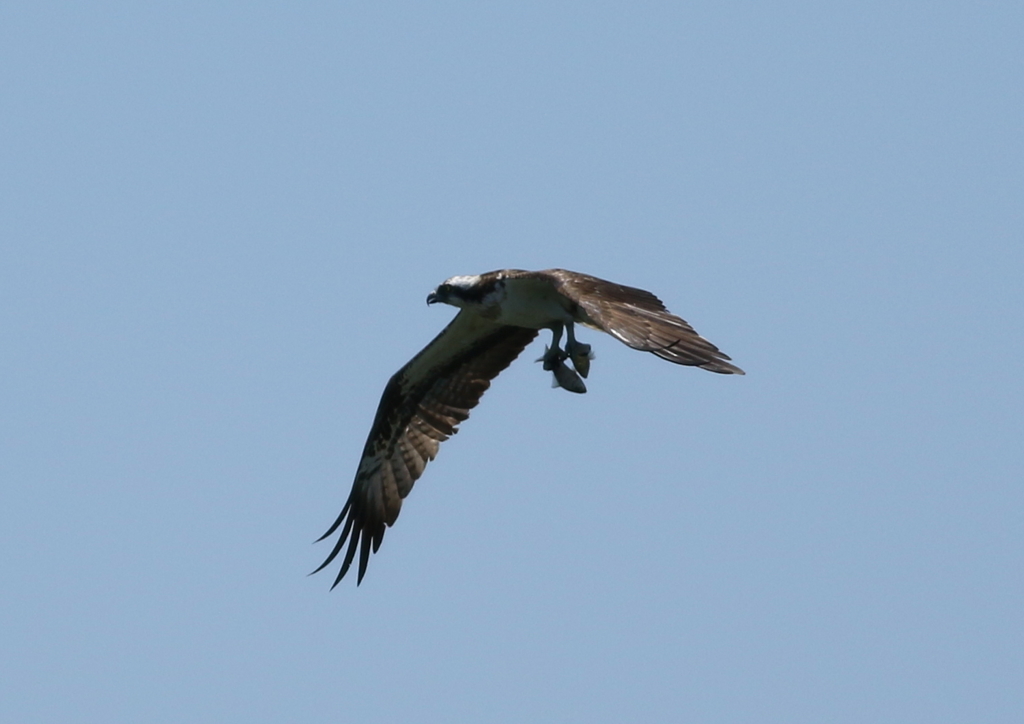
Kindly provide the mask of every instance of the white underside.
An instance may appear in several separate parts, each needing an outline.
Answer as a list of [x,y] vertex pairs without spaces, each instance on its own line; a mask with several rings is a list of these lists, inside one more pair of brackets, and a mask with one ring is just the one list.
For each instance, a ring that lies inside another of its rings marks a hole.
[[566,300],[547,283],[539,280],[525,278],[506,280],[505,297],[500,303],[500,310],[496,321],[502,324],[537,329],[546,328],[558,323],[568,323],[574,320],[564,306]]

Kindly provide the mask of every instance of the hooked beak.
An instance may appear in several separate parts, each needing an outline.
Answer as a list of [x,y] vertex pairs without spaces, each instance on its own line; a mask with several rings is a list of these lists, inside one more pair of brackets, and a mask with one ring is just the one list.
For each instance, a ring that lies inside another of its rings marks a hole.
[[436,291],[433,291],[427,295],[426,302],[428,306],[439,301],[438,295],[437,295]]

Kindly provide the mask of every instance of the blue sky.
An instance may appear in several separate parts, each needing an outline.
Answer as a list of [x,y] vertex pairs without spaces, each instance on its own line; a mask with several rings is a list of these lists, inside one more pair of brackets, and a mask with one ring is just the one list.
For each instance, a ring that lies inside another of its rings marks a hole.
[[[1019,722],[1024,715],[1024,425],[1024,202],[1024,9],[1017,3],[304,3],[36,3],[0,9],[0,542],[0,720],[23,722],[533,721],[540,722]],[[502,376],[414,489],[359,588],[350,579],[330,593],[331,573],[306,577],[330,549],[313,543],[340,511],[385,380],[447,323],[451,309],[424,306],[425,294],[449,275],[557,265],[652,290],[749,372],[743,379],[674,366],[587,331],[597,355],[584,397],[550,389],[537,342]]]

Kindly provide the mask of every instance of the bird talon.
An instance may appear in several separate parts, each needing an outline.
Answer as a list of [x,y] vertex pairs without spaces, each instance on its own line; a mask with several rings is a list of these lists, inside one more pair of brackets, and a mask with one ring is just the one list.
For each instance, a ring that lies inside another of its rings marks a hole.
[[589,344],[576,343],[571,346],[567,345],[568,354],[576,371],[584,378],[588,376],[590,367],[590,363],[595,357]]
[[546,371],[553,371],[567,359],[568,355],[565,351],[558,347],[551,347],[545,346],[545,354],[534,362],[543,362],[543,369]]

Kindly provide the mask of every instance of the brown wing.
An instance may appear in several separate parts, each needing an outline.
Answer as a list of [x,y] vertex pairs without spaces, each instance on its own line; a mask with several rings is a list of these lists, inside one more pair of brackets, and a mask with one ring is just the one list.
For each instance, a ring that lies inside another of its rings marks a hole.
[[332,588],[347,574],[359,546],[358,584],[364,576],[370,553],[378,550],[387,526],[393,525],[399,514],[402,502],[424,470],[427,463],[436,456],[441,442],[457,432],[457,425],[466,419],[494,378],[514,360],[537,334],[536,330],[496,325],[464,310],[423,350],[391,378],[383,393],[356,475],[350,495],[338,518],[319,541],[331,535],[344,523],[340,536],[329,556],[313,573],[320,571],[334,560],[348,541],[348,546],[339,572]]
[[743,370],[729,363],[730,357],[722,352],[713,344],[699,335],[686,321],[670,313],[656,296],[647,291],[614,283],[584,274],[555,269],[544,272],[553,278],[559,291],[576,303],[584,313],[582,321],[610,334],[634,349],[650,352],[664,359],[677,364],[697,366],[710,371],[725,374],[744,374]]

